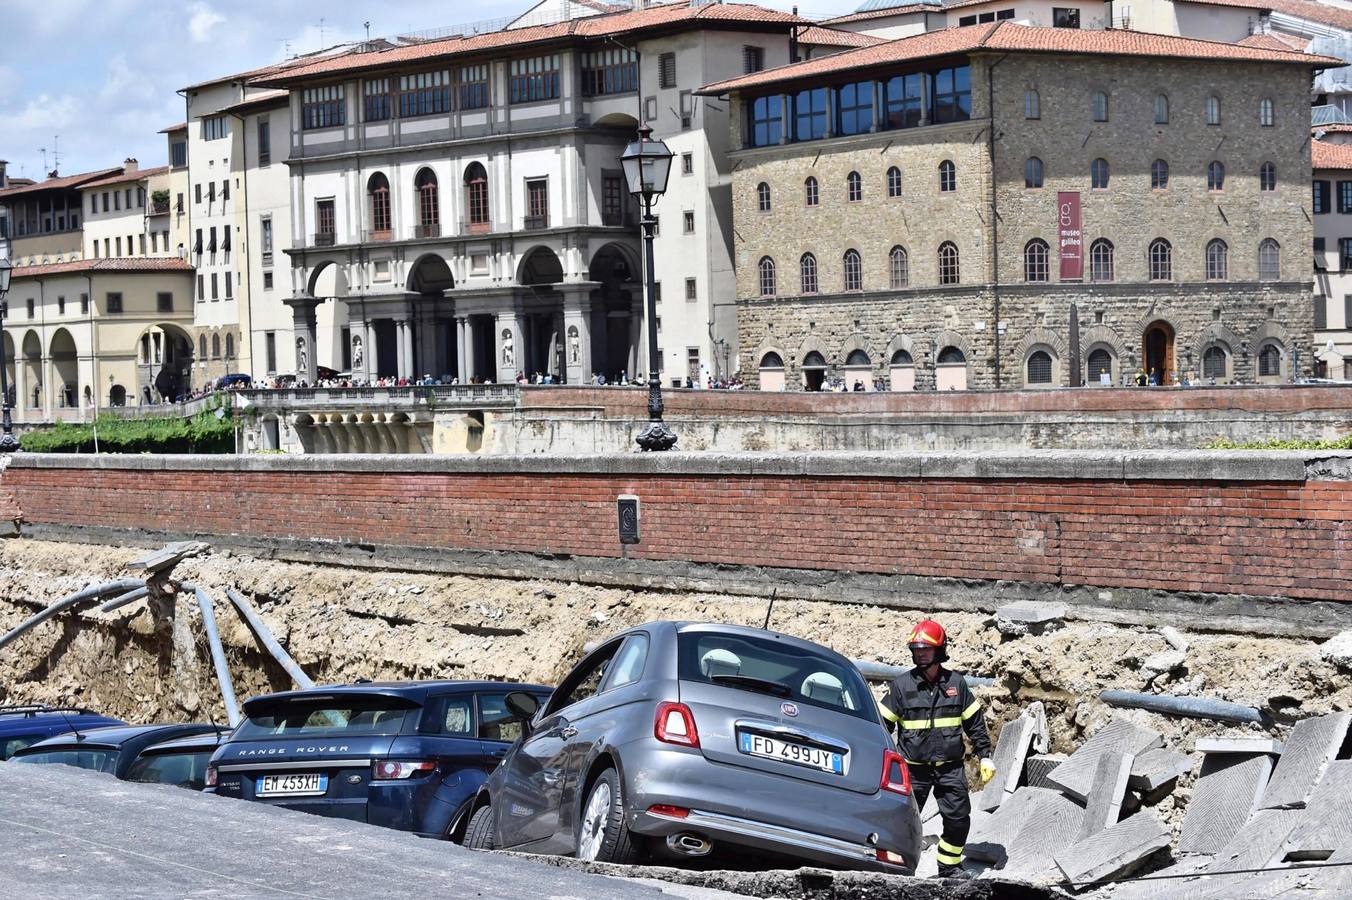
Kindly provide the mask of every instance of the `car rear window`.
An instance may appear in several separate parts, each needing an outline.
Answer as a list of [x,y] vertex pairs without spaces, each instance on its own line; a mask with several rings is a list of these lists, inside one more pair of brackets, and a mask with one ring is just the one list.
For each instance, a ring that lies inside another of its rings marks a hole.
[[12,761],[16,763],[31,764],[61,764],[101,772],[112,772],[116,764],[117,752],[110,749],[99,749],[87,748],[79,749],[42,751],[15,757]]
[[686,632],[678,635],[678,673],[681,680],[704,682],[771,695],[796,702],[831,709],[876,722],[871,695],[857,672],[824,654],[773,639],[705,632]]
[[410,711],[407,703],[389,698],[345,698],[334,701],[331,697],[329,701],[319,703],[296,700],[259,709],[244,719],[233,736],[234,740],[272,737],[328,734],[349,735],[393,735],[401,732],[406,717]]
[[141,757],[132,765],[126,780],[137,782],[167,784],[201,791],[205,786],[205,771],[213,750],[177,753],[164,753]]
[[7,760],[16,752],[49,736],[45,734],[31,734],[0,740],[0,761]]

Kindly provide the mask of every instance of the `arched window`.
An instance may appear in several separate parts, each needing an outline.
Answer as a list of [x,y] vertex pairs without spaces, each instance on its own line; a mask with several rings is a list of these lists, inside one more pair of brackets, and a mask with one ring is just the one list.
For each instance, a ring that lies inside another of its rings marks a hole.
[[1114,280],[1114,246],[1109,240],[1101,238],[1092,243],[1090,250],[1090,277],[1092,282],[1110,282]]
[[1091,188],[1101,190],[1108,188],[1110,173],[1109,164],[1106,159],[1100,158],[1096,158],[1091,164]]
[[490,225],[490,215],[488,193],[487,174],[482,164],[476,162],[469,165],[465,172],[464,179],[466,194],[466,210],[471,231],[488,232]]
[[1043,350],[1038,350],[1030,354],[1027,361],[1026,383],[1032,385],[1038,384],[1047,385],[1052,384],[1052,359],[1049,353]]
[[763,356],[760,362],[759,368],[763,369],[772,368],[783,368],[783,361],[780,355],[776,352],[770,351]]
[[1049,247],[1045,241],[1036,238],[1031,240],[1025,245],[1024,252],[1025,282],[1047,282],[1049,278]]
[[818,283],[817,264],[813,253],[804,253],[800,259],[801,294],[816,294],[818,290]]
[[439,204],[438,181],[434,172],[428,168],[422,168],[415,177],[415,186],[418,197],[419,219],[418,237],[439,237]]
[[887,181],[887,196],[890,198],[896,198],[902,196],[902,172],[898,167],[893,166],[888,168],[886,175]]
[[[207,338],[205,334],[199,335],[199,359],[206,359],[208,355]],[[146,362],[148,362],[148,350],[143,353]]]
[[809,176],[804,182],[805,198],[805,205],[811,207],[817,206],[819,202],[819,188],[817,178]]
[[889,286],[894,289],[906,288],[909,283],[909,263],[907,251],[902,246],[894,246],[889,253]]
[[1043,187],[1044,178],[1043,175],[1043,164],[1039,157],[1029,157],[1025,163],[1025,188],[1032,189]]
[[941,244],[938,251],[939,284],[944,285],[958,284],[960,280],[960,268],[959,251],[955,244],[949,240]]
[[1207,125],[1214,126],[1220,125],[1221,121],[1221,106],[1219,97],[1213,94],[1208,96],[1205,103],[1205,120]]
[[890,362],[890,366],[910,366],[914,365],[912,356],[909,351],[902,349],[898,349],[893,355]]
[[1112,357],[1108,350],[1101,346],[1090,351],[1087,360],[1088,382],[1092,384],[1102,382],[1102,375],[1107,374],[1111,383],[1112,377]]
[[1227,361],[1228,353],[1222,345],[1214,344],[1204,350],[1202,362],[1202,377],[1209,379],[1224,380],[1227,376]]
[[775,264],[769,256],[762,258],[759,263],[759,288],[761,297],[772,297],[776,294],[775,275]]
[[220,339],[218,334],[213,334],[211,340],[211,354],[213,359],[217,359],[220,358]]
[[1104,92],[1100,91],[1094,93],[1092,99],[1092,113],[1094,122],[1107,122],[1109,117],[1109,112],[1108,95]]
[[377,239],[388,239],[391,228],[390,193],[388,180],[382,172],[376,172],[369,177],[367,187],[370,206],[370,220],[373,236]]
[[235,356],[234,347],[234,339],[233,334],[227,333],[225,340],[225,357],[232,360]]
[[847,200],[850,202],[856,202],[862,200],[862,179],[858,172],[852,170],[847,177]]
[[1273,101],[1269,98],[1265,98],[1260,101],[1259,112],[1260,127],[1272,127],[1274,124],[1274,108]]
[[1225,280],[1228,276],[1228,247],[1222,239],[1212,239],[1206,246],[1206,276],[1208,280]]
[[1156,238],[1149,246],[1149,272],[1151,281],[1167,281],[1172,279],[1172,249],[1170,243],[1162,238]]
[[1258,360],[1258,373],[1260,377],[1270,377],[1275,376],[1280,377],[1282,373],[1282,356],[1281,351],[1275,343],[1266,343],[1260,350]]
[[1218,161],[1212,161],[1207,168],[1207,184],[1208,190],[1213,192],[1222,191],[1224,187],[1225,173],[1223,164]]
[[848,354],[845,365],[849,367],[858,367],[871,366],[871,360],[867,353],[863,350],[859,349],[855,349]]
[[954,364],[962,364],[966,362],[964,353],[958,348],[953,346],[949,346],[942,349],[939,354],[936,362],[941,365]]
[[1026,119],[1040,119],[1040,97],[1038,91],[1034,89],[1030,89],[1025,92],[1024,101],[1024,113]]
[[1280,281],[1280,247],[1275,239],[1267,238],[1260,242],[1258,256],[1258,272],[1260,281]]
[[758,207],[760,212],[769,212],[771,209],[771,196],[770,189],[767,183],[763,182],[758,184],[756,189],[757,193]]
[[844,291],[862,291],[862,266],[860,254],[854,248],[846,251],[843,257],[844,285]]
[[1263,163],[1260,167],[1260,191],[1265,192],[1273,192],[1276,188],[1276,171],[1275,164],[1269,161]]
[[940,192],[954,192],[956,189],[956,171],[954,163],[948,160],[945,160],[939,164],[939,170]]
[[1151,186],[1153,190],[1167,190],[1169,181],[1169,167],[1167,162],[1162,159],[1157,159],[1153,161],[1151,169]]
[[1155,124],[1167,124],[1169,121],[1169,103],[1167,95],[1161,93],[1156,96],[1154,103],[1154,120]]

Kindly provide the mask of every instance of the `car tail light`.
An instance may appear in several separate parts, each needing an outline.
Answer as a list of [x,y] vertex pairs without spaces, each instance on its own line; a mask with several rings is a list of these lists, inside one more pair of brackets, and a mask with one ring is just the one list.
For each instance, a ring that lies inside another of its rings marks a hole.
[[883,766],[880,785],[880,789],[907,796],[911,796],[911,785],[908,768],[902,756],[894,751],[888,750],[884,752]]
[[430,772],[435,769],[436,765],[435,761],[378,761],[373,764],[372,780],[386,780],[407,779]]
[[206,769],[204,785],[207,787],[213,787],[217,785],[218,771],[216,766],[208,765]]
[[884,849],[878,849],[876,852],[876,859],[880,862],[898,866],[906,866],[907,864],[903,855]]
[[655,737],[660,741],[695,748],[701,747],[695,721],[691,710],[682,703],[666,701],[658,705],[655,718],[654,731]]
[[648,807],[647,813],[670,818],[676,818],[683,819],[689,816],[690,810],[687,808],[664,804],[659,804]]

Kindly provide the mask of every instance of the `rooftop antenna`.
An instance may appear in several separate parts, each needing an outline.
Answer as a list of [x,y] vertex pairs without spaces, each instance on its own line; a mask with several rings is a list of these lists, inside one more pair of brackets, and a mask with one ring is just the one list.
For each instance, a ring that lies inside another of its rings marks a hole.
[[54,135],[53,146],[53,171],[59,171],[60,165],[59,135]]
[[370,24],[369,20],[363,23],[365,31],[365,41],[368,46],[370,43]]
[[321,49],[326,46],[325,27],[325,18],[321,17],[319,22],[320,44]]
[[47,164],[47,148],[43,147],[39,148],[39,150],[42,155],[43,159],[43,172],[45,173],[49,171]]

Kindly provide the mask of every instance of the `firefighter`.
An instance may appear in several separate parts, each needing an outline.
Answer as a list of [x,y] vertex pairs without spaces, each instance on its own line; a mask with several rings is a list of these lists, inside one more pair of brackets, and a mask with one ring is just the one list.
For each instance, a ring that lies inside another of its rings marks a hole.
[[980,762],[980,776],[983,787],[994,777],[995,767],[991,757],[991,744],[979,702],[972,694],[963,675],[942,666],[948,658],[946,632],[940,624],[928,618],[914,626],[908,644],[915,667],[893,679],[880,705],[882,716],[896,728],[898,746],[909,768],[915,804],[922,809],[932,789],[944,824],[937,854],[939,877],[952,877],[960,874],[964,846],[970,828],[971,806],[964,764],[964,732]]

